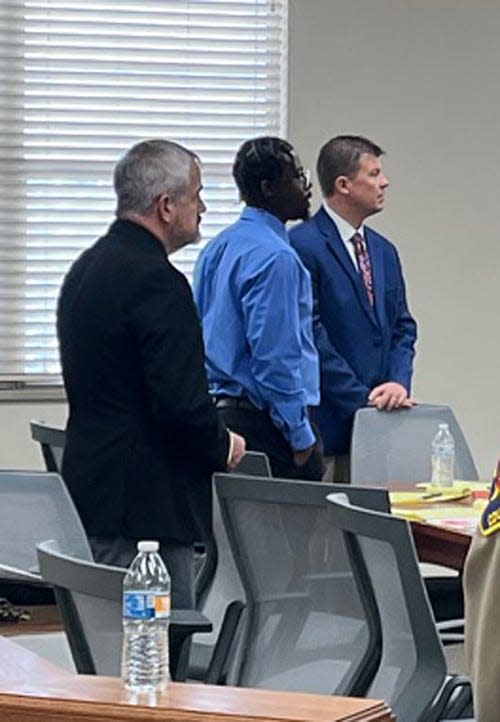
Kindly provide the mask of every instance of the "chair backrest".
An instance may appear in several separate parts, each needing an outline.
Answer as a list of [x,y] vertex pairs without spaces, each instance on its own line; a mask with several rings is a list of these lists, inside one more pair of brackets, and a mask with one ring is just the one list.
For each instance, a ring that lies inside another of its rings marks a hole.
[[384,513],[352,506],[344,495],[333,493],[328,497],[333,513],[331,517],[332,524],[343,533],[351,561],[351,565],[360,595],[364,597],[366,606],[375,605],[371,615],[379,618],[382,642],[382,653],[378,670],[367,692],[367,696],[384,699],[399,719],[409,722],[434,722],[433,705],[446,677],[446,664],[428,599],[419,570],[413,539],[408,522]]
[[431,477],[431,444],[440,423],[447,423],[455,441],[455,479],[474,480],[479,478],[469,447],[462,431],[452,411],[449,406],[422,404],[409,409],[394,410],[389,413],[370,408],[360,409],[355,415],[351,447],[351,483],[358,485],[378,485],[390,483],[413,483],[429,481]]
[[122,643],[122,584],[126,569],[98,564],[94,562],[63,553],[58,542],[54,540],[40,542],[37,548],[40,571],[44,581],[53,586],[57,602],[77,671],[82,674],[99,674],[119,677]]
[[249,475],[263,477],[272,477],[271,468],[269,460],[265,453],[252,451],[250,452],[246,452],[233,473],[243,475]]
[[[379,656],[375,625],[367,615],[353,581],[342,535],[331,525],[326,497],[333,486],[319,482],[259,479],[254,477],[215,475],[215,485],[225,526],[245,592],[246,610],[237,678],[233,682],[242,686],[332,694],[363,694],[376,670]],[[378,509],[388,510],[387,490],[334,485],[346,492],[353,501]]]
[[62,467],[62,460],[65,442],[65,430],[63,429],[50,426],[42,421],[31,421],[30,424],[31,435],[32,439],[40,443],[42,453],[45,463],[47,471],[61,473]]
[[[200,573],[201,580],[197,576],[197,589],[203,588],[198,609],[211,620],[213,627],[212,634],[195,635],[191,650],[191,676],[198,679],[205,679],[215,644],[219,636],[227,608],[232,602],[244,599],[244,594],[234,562],[221,515],[217,495],[213,493],[212,520],[213,538],[207,545],[207,556]],[[266,455],[261,452],[247,452],[236,469],[228,477],[242,474],[267,478],[271,476],[270,464]]]
[[8,569],[21,577],[39,579],[36,550],[36,544],[49,538],[55,539],[66,552],[77,554],[83,558],[93,559],[83,526],[68,492],[60,476],[54,473],[40,472],[22,472],[0,471],[0,568]]
[[[234,567],[216,496],[213,494],[212,519],[213,538],[206,543],[206,552],[196,576],[197,605],[211,620],[216,620],[210,642],[204,634],[205,644],[212,644],[217,634],[224,611],[227,606],[227,592],[240,591],[239,578]],[[236,469],[231,473],[265,477],[271,477],[271,468],[268,458],[264,452],[246,452]]]

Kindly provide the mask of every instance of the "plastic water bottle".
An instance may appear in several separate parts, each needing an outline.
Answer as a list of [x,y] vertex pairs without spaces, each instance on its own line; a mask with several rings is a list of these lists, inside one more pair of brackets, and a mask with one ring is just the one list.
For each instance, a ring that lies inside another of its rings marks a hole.
[[138,553],[132,562],[123,582],[123,638],[122,661],[122,679],[128,690],[138,693],[150,693],[166,690],[169,678],[169,662],[168,631],[170,612],[170,577],[163,561],[158,553],[159,545],[157,541],[138,541]]
[[431,485],[441,487],[448,487],[453,485],[454,475],[454,452],[455,446],[453,437],[449,429],[448,424],[443,423],[439,425],[438,431],[432,442],[432,470]]

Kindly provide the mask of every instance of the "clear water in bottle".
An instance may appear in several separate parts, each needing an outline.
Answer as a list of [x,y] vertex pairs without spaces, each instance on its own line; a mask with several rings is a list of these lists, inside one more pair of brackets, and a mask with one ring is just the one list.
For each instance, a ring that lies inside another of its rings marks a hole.
[[170,577],[163,561],[158,553],[158,541],[140,541],[138,545],[138,553],[132,562],[123,582],[123,629],[122,678],[127,690],[138,693],[150,693],[166,690],[169,678],[168,628],[170,613]]
[[454,475],[454,451],[455,449],[454,440],[447,423],[439,424],[438,430],[432,442],[432,470],[431,485],[439,487],[449,487],[453,485]]

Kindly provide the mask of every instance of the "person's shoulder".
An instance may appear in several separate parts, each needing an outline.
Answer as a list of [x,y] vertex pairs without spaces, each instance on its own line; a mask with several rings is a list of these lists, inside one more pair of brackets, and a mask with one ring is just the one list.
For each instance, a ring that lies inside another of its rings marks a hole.
[[289,237],[292,245],[299,245],[317,236],[319,230],[318,227],[318,217],[321,209],[307,220],[300,223],[291,228],[289,232]]
[[365,224],[365,237],[368,236],[372,242],[376,242],[382,246],[395,249],[396,245],[383,234],[372,227]]
[[114,244],[110,243],[109,232],[92,242],[92,245],[82,251],[70,265],[65,275],[63,287],[69,284],[76,280],[80,283],[82,278],[90,279],[94,280],[101,269],[105,269],[109,258],[109,264],[111,268],[114,266],[113,259],[115,252]]
[[209,240],[199,253],[197,264],[200,266],[219,260],[218,259],[228,248],[230,252],[237,250],[241,246],[240,242],[245,236],[245,230],[241,223],[241,219],[237,219],[236,221],[219,231],[213,238]]
[[232,244],[231,261],[233,268],[237,270],[237,274],[242,282],[254,279],[258,276],[277,273],[287,273],[290,269],[295,267],[299,262],[298,256],[289,244],[288,239],[271,227],[262,225],[262,233],[256,233],[255,228],[250,231],[246,229],[244,234],[239,238],[237,243]]
[[399,256],[396,244],[381,233],[370,227],[365,225],[365,237],[372,246],[389,256],[399,257]]
[[387,238],[383,233],[381,233],[365,223],[365,235],[370,237],[372,241],[377,241],[377,243],[381,243],[385,245],[386,244],[390,246],[394,246],[394,243]]
[[248,254],[248,267],[251,275],[257,272],[265,274],[277,275],[289,277],[296,277],[303,272],[304,266],[299,256],[289,243],[285,242],[280,237],[277,242],[272,242],[255,247],[252,252]]
[[245,259],[252,258],[267,258],[276,256],[283,252],[287,252],[289,248],[287,240],[271,225],[264,223],[238,223],[238,222],[221,234],[221,245],[228,248],[230,253],[235,260],[244,257]]
[[118,234],[110,234],[99,241],[103,247],[97,251],[102,257],[108,268],[110,276],[115,282],[119,281],[122,288],[124,296],[158,292],[188,292],[189,284],[184,274],[170,260],[161,244],[152,237],[142,235],[137,238]]
[[99,238],[81,257],[83,262],[93,262],[116,272],[129,274],[133,276],[139,276],[147,269],[153,266],[164,266],[165,253],[159,241],[142,229],[137,228],[137,233],[134,233],[134,227],[122,221],[115,221],[104,235]]
[[193,292],[186,276],[167,259],[162,264],[154,263],[146,263],[139,272],[131,273],[130,278],[123,287],[122,298],[126,308],[133,308],[138,305],[154,309],[161,309],[166,313],[185,313],[187,308],[190,314],[194,308]]
[[219,232],[202,247],[198,255],[197,265],[208,262],[211,258],[219,253],[219,249],[223,246],[229,236],[228,235],[229,227]]
[[301,257],[314,257],[322,252],[327,239],[332,232],[333,222],[330,220],[322,207],[310,218],[289,230],[289,237],[291,245]]

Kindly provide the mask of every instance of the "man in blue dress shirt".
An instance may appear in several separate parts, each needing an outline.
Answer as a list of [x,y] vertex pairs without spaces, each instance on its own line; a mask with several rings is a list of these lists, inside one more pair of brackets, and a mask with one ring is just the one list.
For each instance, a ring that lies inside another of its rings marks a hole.
[[319,360],[313,343],[312,320],[312,293],[310,275],[288,242],[285,221],[308,218],[311,191],[309,182],[291,145],[279,138],[263,137],[245,142],[236,155],[233,174],[245,207],[239,220],[214,238],[201,254],[196,271],[195,296],[202,320],[206,352],[206,365],[210,391],[214,398],[218,412],[229,427],[245,436],[248,450],[264,451],[269,457],[273,476],[321,480],[323,467],[321,442],[309,418],[308,407],[319,404]]

